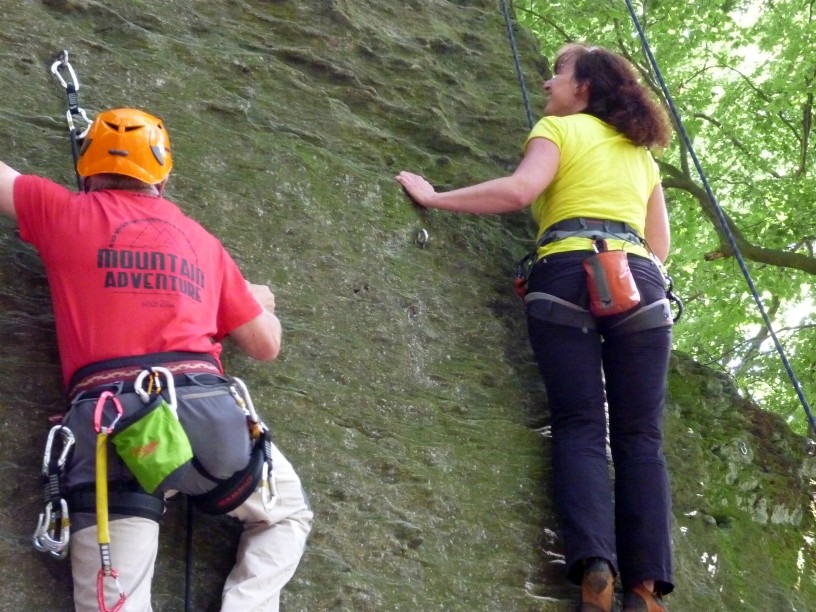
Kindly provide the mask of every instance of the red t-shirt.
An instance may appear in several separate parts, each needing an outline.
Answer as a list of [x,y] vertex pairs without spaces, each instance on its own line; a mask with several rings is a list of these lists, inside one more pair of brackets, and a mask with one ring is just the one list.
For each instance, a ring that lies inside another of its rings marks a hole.
[[221,352],[219,341],[231,331],[258,316],[263,309],[250,292],[239,269],[219,241],[167,199],[112,189],[80,195],[39,176],[18,176],[14,185],[14,199],[21,239],[35,246],[44,264],[51,291],[62,370],[66,385],[77,368],[102,360],[167,351],[206,352],[218,360]]

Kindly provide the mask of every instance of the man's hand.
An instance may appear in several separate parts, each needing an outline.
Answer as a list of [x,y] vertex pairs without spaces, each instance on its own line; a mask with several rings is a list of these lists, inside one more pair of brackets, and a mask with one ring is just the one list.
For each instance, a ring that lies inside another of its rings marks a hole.
[[257,285],[246,281],[248,288],[256,300],[265,309],[257,317],[233,330],[230,335],[240,348],[251,357],[263,361],[270,361],[276,358],[280,350],[282,331],[280,322],[275,314],[275,296],[267,285]]
[[268,285],[260,285],[251,283],[246,280],[247,286],[260,305],[268,312],[274,314],[276,305],[275,302],[275,297]]
[[16,212],[13,200],[13,188],[14,182],[19,173],[0,161],[0,214],[16,219]]

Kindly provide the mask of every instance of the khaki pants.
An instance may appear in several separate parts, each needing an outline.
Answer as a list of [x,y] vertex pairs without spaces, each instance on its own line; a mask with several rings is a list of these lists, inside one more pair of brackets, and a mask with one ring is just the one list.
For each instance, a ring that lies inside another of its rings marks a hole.
[[[269,513],[263,507],[259,490],[253,493],[247,501],[229,515],[243,522],[243,532],[240,539],[236,563],[224,584],[221,612],[278,612],[280,591],[293,575],[302,556],[313,516],[297,475],[289,462],[273,444],[273,463],[279,498]],[[158,546],[159,525],[152,520],[136,517],[129,517],[110,521],[111,556],[114,568],[118,571],[120,584],[127,597],[122,612],[151,612],[151,585]],[[97,577],[100,567],[100,557],[95,524],[71,534],[70,552],[74,585],[74,601],[77,612],[98,612]],[[111,609],[119,598],[113,579],[105,577],[105,603]]]

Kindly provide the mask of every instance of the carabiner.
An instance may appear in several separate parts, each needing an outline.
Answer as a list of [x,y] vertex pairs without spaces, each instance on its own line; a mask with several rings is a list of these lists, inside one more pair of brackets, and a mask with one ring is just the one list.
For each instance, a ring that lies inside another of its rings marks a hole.
[[[79,83],[72,66],[68,61],[68,50],[63,50],[59,55],[51,67],[51,72],[59,81],[62,86],[67,89],[71,86],[75,92],[79,90]],[[59,68],[63,68],[67,71],[70,78],[70,85],[59,72]]]
[[[78,92],[80,88],[80,84],[72,66],[68,61],[68,54],[67,50],[63,50],[51,67],[51,72],[58,80],[60,84],[66,91],[68,102],[68,109],[66,117],[70,132],[77,138],[82,139],[93,121],[87,116],[86,111],[79,106]],[[73,120],[73,115],[78,115],[86,122],[87,126],[86,130],[81,133],[77,133]],[[64,68],[70,78],[67,82],[60,72],[60,68]]]
[[[134,388],[144,404],[150,403],[151,394],[159,395],[162,392],[161,381],[158,375],[161,374],[165,377],[167,388],[167,402],[173,414],[177,417],[177,401],[173,375],[167,368],[161,367],[151,367],[140,372],[134,383]],[[147,390],[143,388],[144,380],[150,376]]]
[[[102,433],[110,434],[113,430],[116,424],[123,415],[123,409],[118,397],[109,391],[105,391],[100,396],[97,401],[94,413],[94,429],[97,434]],[[101,423],[102,417],[107,399],[111,399],[116,410],[116,415],[114,419],[108,427],[103,427]]]
[[274,471],[270,466],[270,462],[265,460],[262,467],[261,486],[262,503],[264,508],[267,512],[271,512],[279,496],[276,484],[276,479]]
[[230,386],[230,390],[237,403],[244,409],[251,422],[260,425],[263,431],[266,431],[266,427],[260,421],[247,387],[243,381],[237,377],[232,377],[232,379],[240,388],[240,393],[236,390],[234,386]]
[[[64,559],[67,555],[67,549],[70,539],[70,523],[68,507],[65,498],[60,498],[60,511],[55,514],[52,510],[51,504],[46,504],[43,512],[39,514],[38,524],[33,536],[33,544],[35,549],[41,552],[46,552],[59,559]],[[59,522],[60,533],[59,538],[56,537],[57,522]]]
[[674,285],[672,277],[663,270],[666,296],[669,300],[675,304],[677,308],[677,313],[673,318],[673,323],[677,323],[681,318],[684,311],[684,305],[682,301],[673,291]]
[[52,458],[52,453],[54,441],[58,432],[62,435],[62,440],[63,448],[56,462],[56,466],[60,471],[64,467],[71,447],[75,444],[75,436],[70,429],[61,425],[55,425],[49,432],[47,439],[43,457],[42,470],[42,474],[46,477],[50,476],[50,470]]
[[[97,577],[97,599],[100,612],[117,612],[122,609],[126,600],[126,595],[121,586],[118,576],[118,572],[112,568],[100,568]],[[114,581],[120,597],[111,609],[106,606],[104,594],[104,579],[109,575]]]

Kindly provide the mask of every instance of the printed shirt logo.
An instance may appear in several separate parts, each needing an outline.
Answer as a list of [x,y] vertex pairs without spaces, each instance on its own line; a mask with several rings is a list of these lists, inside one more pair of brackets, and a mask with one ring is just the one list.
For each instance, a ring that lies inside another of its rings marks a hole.
[[197,265],[198,258],[190,242],[179,228],[161,219],[149,218],[127,222],[117,229],[106,248],[100,248],[97,253],[97,268],[104,271],[104,288],[113,290],[154,294],[179,294],[198,302],[202,301],[202,291],[205,285],[205,274]]

